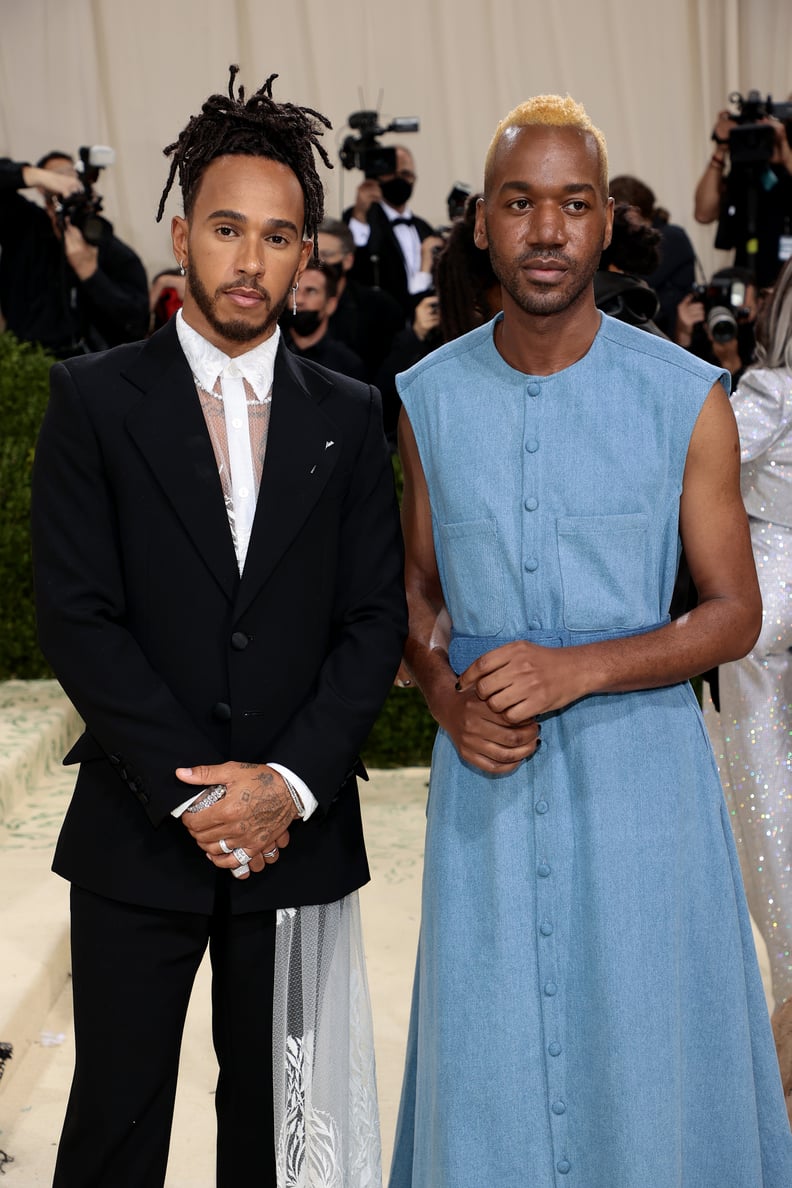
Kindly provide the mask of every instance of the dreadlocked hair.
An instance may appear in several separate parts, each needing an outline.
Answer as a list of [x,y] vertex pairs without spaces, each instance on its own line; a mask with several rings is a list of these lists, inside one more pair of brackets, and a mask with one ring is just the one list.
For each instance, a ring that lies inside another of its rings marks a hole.
[[316,169],[313,148],[328,168],[333,166],[325,149],[318,139],[332,125],[326,117],[313,109],[274,101],[272,97],[272,85],[278,75],[274,74],[246,101],[244,87],[239,85],[234,95],[234,82],[240,68],[235,64],[229,68],[228,96],[213,94],[205,101],[199,115],[192,116],[176,141],[163,150],[165,157],[172,157],[167,181],[161,196],[156,219],[161,220],[167,198],[177,173],[182,194],[185,215],[189,217],[203,172],[213,159],[227,155],[246,155],[262,157],[280,162],[292,170],[300,183],[304,197],[305,238],[313,238],[324,213],[324,195],[322,183]]

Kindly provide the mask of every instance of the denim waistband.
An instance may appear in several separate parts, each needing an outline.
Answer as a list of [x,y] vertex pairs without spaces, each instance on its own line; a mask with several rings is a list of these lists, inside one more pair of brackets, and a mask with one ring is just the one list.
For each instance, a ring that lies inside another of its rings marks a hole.
[[671,618],[667,616],[659,622],[633,629],[590,631],[571,631],[565,628],[527,630],[519,636],[469,636],[452,631],[449,649],[449,662],[454,672],[458,675],[483,654],[510,643],[521,640],[547,647],[566,647],[629,637],[647,633],[666,625]]

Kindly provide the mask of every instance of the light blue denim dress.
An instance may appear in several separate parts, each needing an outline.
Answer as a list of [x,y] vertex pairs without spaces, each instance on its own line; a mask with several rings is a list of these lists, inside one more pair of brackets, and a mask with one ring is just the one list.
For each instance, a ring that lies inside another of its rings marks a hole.
[[[422,922],[404,1085],[390,1188],[791,1188],[792,1142],[733,841],[718,775],[694,693],[686,683],[660,689],[589,697],[543,719],[541,749],[510,776],[491,777],[462,762],[442,730],[435,745],[429,795]],[[453,626],[452,665],[460,673],[477,656],[515,638],[560,647],[647,631],[666,621],[679,556],[678,506],[689,439],[707,392],[723,374],[663,340],[606,317],[586,357],[558,374],[536,378],[511,369],[494,349],[492,323],[443,348],[402,376],[398,386],[415,432],[430,494],[437,559]]]

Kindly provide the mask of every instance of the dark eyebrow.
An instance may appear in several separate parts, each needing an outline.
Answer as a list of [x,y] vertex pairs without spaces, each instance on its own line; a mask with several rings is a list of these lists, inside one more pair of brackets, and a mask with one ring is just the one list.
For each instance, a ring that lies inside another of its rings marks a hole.
[[[500,192],[513,191],[520,193],[530,194],[533,188],[530,182],[522,180],[505,181],[500,188]],[[564,193],[572,194],[581,192],[596,193],[596,188],[592,184],[584,182],[572,182],[561,187]]]
[[[247,216],[240,212],[229,209],[221,209],[211,212],[207,217],[207,221],[218,219],[225,219],[237,222],[241,224],[246,224],[248,220]],[[292,230],[295,234],[299,234],[297,226],[292,221],[275,217],[265,220],[265,221],[270,230],[282,230],[280,229]]]

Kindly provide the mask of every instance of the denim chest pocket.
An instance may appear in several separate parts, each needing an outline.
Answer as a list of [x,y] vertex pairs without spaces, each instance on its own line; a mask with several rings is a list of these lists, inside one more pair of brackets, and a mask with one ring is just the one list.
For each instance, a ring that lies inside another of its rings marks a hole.
[[604,516],[560,517],[557,522],[558,550],[563,594],[564,624],[568,629],[584,631],[637,628],[654,619],[647,588],[650,578],[648,538],[650,517],[646,512]]
[[494,518],[438,525],[441,546],[444,592],[447,606],[456,630],[468,635],[495,635],[502,629],[505,621],[505,595],[497,522]]

